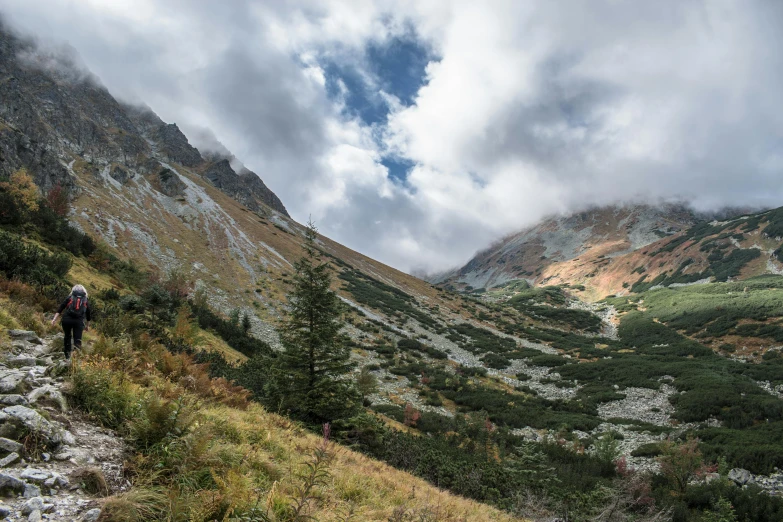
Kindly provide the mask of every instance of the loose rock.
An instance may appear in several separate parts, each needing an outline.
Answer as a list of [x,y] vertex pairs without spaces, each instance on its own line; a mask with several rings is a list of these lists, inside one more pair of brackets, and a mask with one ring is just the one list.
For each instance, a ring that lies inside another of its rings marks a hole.
[[0,493],[7,496],[9,493],[14,494],[22,493],[25,488],[25,483],[17,478],[10,475],[4,473],[0,473]]
[[25,485],[25,490],[23,494],[23,498],[31,498],[40,497],[42,494],[41,489],[37,486],[29,483]]
[[38,497],[34,497],[25,502],[20,512],[24,515],[28,515],[37,510],[38,511],[43,512],[44,508],[44,501],[39,495]]
[[100,508],[95,508],[86,512],[81,518],[81,522],[95,522],[99,519],[101,512]]
[[6,438],[0,437],[0,450],[9,453],[16,453],[20,452],[23,446],[20,443]]
[[35,344],[41,345],[43,342],[38,336],[35,332],[31,331],[19,330],[9,330],[8,334],[12,339],[26,341]]
[[14,463],[18,460],[20,459],[20,455],[17,453],[12,453],[1,459],[0,460],[0,468],[4,468],[9,466]]
[[47,471],[42,470],[35,468],[27,468],[21,473],[20,478],[24,480],[33,482],[38,483],[42,483],[53,475]]

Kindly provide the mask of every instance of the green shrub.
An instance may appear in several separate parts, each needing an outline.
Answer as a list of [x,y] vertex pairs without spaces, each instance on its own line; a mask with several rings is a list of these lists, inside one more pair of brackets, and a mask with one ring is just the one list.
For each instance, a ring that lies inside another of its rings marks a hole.
[[663,452],[663,448],[661,443],[650,443],[644,444],[638,447],[631,452],[631,455],[635,457],[646,457],[650,458],[660,456]]
[[78,366],[72,376],[72,386],[71,393],[76,404],[95,417],[105,426],[120,431],[125,430],[127,420],[135,417],[139,412],[141,397],[133,388],[130,381],[122,379],[120,375],[110,369],[90,366]]
[[504,356],[493,353],[489,353],[484,355],[481,359],[484,364],[490,368],[497,369],[503,369],[507,367],[511,364],[510,360]]
[[555,367],[564,366],[562,365],[568,364],[568,360],[560,356],[556,355],[545,354],[541,354],[530,358],[530,363],[536,366]]

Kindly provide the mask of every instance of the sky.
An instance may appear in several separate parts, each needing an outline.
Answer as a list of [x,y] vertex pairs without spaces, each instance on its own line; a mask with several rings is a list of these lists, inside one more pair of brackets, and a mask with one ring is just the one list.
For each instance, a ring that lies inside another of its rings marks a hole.
[[55,45],[72,45],[84,63],[116,97],[147,104],[167,122],[176,122],[196,145],[207,149],[210,133],[267,183],[299,223],[311,217],[326,236],[402,270],[435,272],[460,265],[496,239],[552,215],[608,204],[685,200],[700,211],[730,206],[783,206],[783,2],[762,0],[558,1],[312,0],[215,2],[208,0],[4,0],[0,11],[13,26]]

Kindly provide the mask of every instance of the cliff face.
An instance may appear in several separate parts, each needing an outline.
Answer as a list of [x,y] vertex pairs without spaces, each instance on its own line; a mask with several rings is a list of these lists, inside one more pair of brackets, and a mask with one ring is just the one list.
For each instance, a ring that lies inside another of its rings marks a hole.
[[[28,168],[41,189],[46,191],[58,184],[72,190],[79,190],[72,170],[75,163],[94,174],[106,170],[117,182],[124,183],[138,175],[160,176],[170,163],[207,172],[214,171],[212,162],[205,159],[175,124],[167,124],[148,108],[131,106],[118,102],[91,74],[79,68],[74,56],[62,51],[52,52],[42,50],[32,41],[19,37],[0,25],[0,174],[8,174],[20,168]],[[220,179],[216,186],[252,210],[259,211],[264,205],[288,217],[287,211],[279,199],[252,171],[240,174],[220,165],[220,176],[206,176],[209,180]],[[177,194],[176,187],[168,186],[164,193]]]

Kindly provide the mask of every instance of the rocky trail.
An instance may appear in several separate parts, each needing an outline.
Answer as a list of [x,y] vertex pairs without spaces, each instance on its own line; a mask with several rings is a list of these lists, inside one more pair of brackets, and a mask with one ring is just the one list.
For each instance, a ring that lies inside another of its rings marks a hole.
[[[126,448],[122,439],[111,431],[97,425],[82,414],[71,409],[63,390],[65,378],[72,369],[61,351],[62,335],[41,339],[32,331],[10,330],[11,344],[3,347],[0,357],[0,519],[10,521],[65,521],[94,522],[101,516],[99,498],[127,489],[131,486],[123,476],[123,464]],[[76,352],[72,364],[77,364],[80,355]]]

